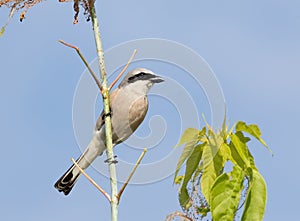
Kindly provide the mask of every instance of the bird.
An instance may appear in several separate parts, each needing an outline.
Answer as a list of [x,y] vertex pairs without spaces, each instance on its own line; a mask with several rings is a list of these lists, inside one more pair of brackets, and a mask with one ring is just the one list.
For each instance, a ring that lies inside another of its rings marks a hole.
[[[162,77],[158,76],[151,71],[145,68],[137,68],[128,72],[115,90],[110,95],[110,112],[112,128],[112,139],[113,147],[129,138],[142,122],[144,119],[148,110],[148,100],[147,95],[149,91],[154,84],[163,82],[164,80]],[[96,123],[91,140],[86,149],[76,161],[79,166],[84,170],[88,168],[91,164],[98,156],[102,155],[106,148],[105,115],[103,110]],[[81,174],[78,168],[73,164],[57,181],[54,186],[58,191],[68,195],[74,186]]]

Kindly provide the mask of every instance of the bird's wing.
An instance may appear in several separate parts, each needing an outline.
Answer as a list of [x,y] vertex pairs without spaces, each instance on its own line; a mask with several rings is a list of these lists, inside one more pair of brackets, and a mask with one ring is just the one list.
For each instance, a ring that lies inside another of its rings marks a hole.
[[143,121],[148,110],[148,101],[147,96],[142,96],[133,102],[130,108],[129,113],[129,121],[132,132],[134,132],[137,128],[142,122]]
[[[104,111],[102,111],[98,118],[98,119],[96,123],[95,129],[98,130],[100,130],[105,123]],[[114,101],[117,93],[117,89],[113,91],[110,95],[110,103],[111,105]],[[111,117],[113,113],[112,107],[111,109],[112,104],[110,107]]]

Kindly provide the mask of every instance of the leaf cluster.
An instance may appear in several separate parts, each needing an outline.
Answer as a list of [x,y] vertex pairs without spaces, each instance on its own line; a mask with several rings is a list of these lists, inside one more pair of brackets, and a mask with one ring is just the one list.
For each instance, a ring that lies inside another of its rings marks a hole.
[[[240,121],[229,130],[225,119],[221,131],[215,132],[208,124],[200,130],[192,128],[188,128],[182,136],[177,146],[185,145],[183,151],[177,165],[175,173],[174,182],[180,185],[179,196],[179,201],[184,211],[188,212],[192,209],[197,212],[192,215],[200,218],[207,217],[209,212],[213,220],[234,220],[236,213],[240,206],[244,206],[241,220],[254,220],[258,221],[263,219],[266,203],[267,190],[265,181],[255,165],[253,157],[248,147],[250,137],[244,136],[247,134],[256,139],[266,147],[268,148],[266,144],[262,139],[260,130],[258,126],[253,124],[248,125],[244,122]],[[177,176],[180,170],[185,163],[185,171],[184,176]],[[243,192],[245,196],[243,200]]]

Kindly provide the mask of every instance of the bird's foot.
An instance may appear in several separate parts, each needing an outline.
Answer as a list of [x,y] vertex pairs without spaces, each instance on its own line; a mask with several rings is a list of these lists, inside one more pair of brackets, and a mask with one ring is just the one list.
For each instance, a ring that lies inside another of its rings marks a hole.
[[104,161],[106,163],[110,164],[114,163],[115,164],[119,162],[116,160],[117,156],[116,155],[112,158],[109,158]]
[[110,117],[110,119],[112,115],[111,110],[110,112],[106,114],[104,113],[102,116],[102,120],[105,120],[106,117]]

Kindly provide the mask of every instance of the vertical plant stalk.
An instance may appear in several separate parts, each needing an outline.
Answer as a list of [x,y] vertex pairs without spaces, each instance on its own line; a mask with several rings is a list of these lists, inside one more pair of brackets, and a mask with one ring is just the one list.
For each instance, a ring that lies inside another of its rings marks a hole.
[[[102,85],[103,89],[102,93],[104,108],[105,120],[106,142],[107,152],[107,156],[109,160],[113,160],[114,156],[112,142],[112,131],[110,111],[109,93],[104,59],[104,54],[101,39],[99,26],[95,8],[93,0],[92,1],[90,7],[90,12],[93,28],[95,41],[97,50],[98,60],[99,67],[102,81]],[[118,191],[117,184],[116,167],[115,163],[109,163],[110,178],[111,192],[111,221],[118,221],[118,197],[117,199]]]

